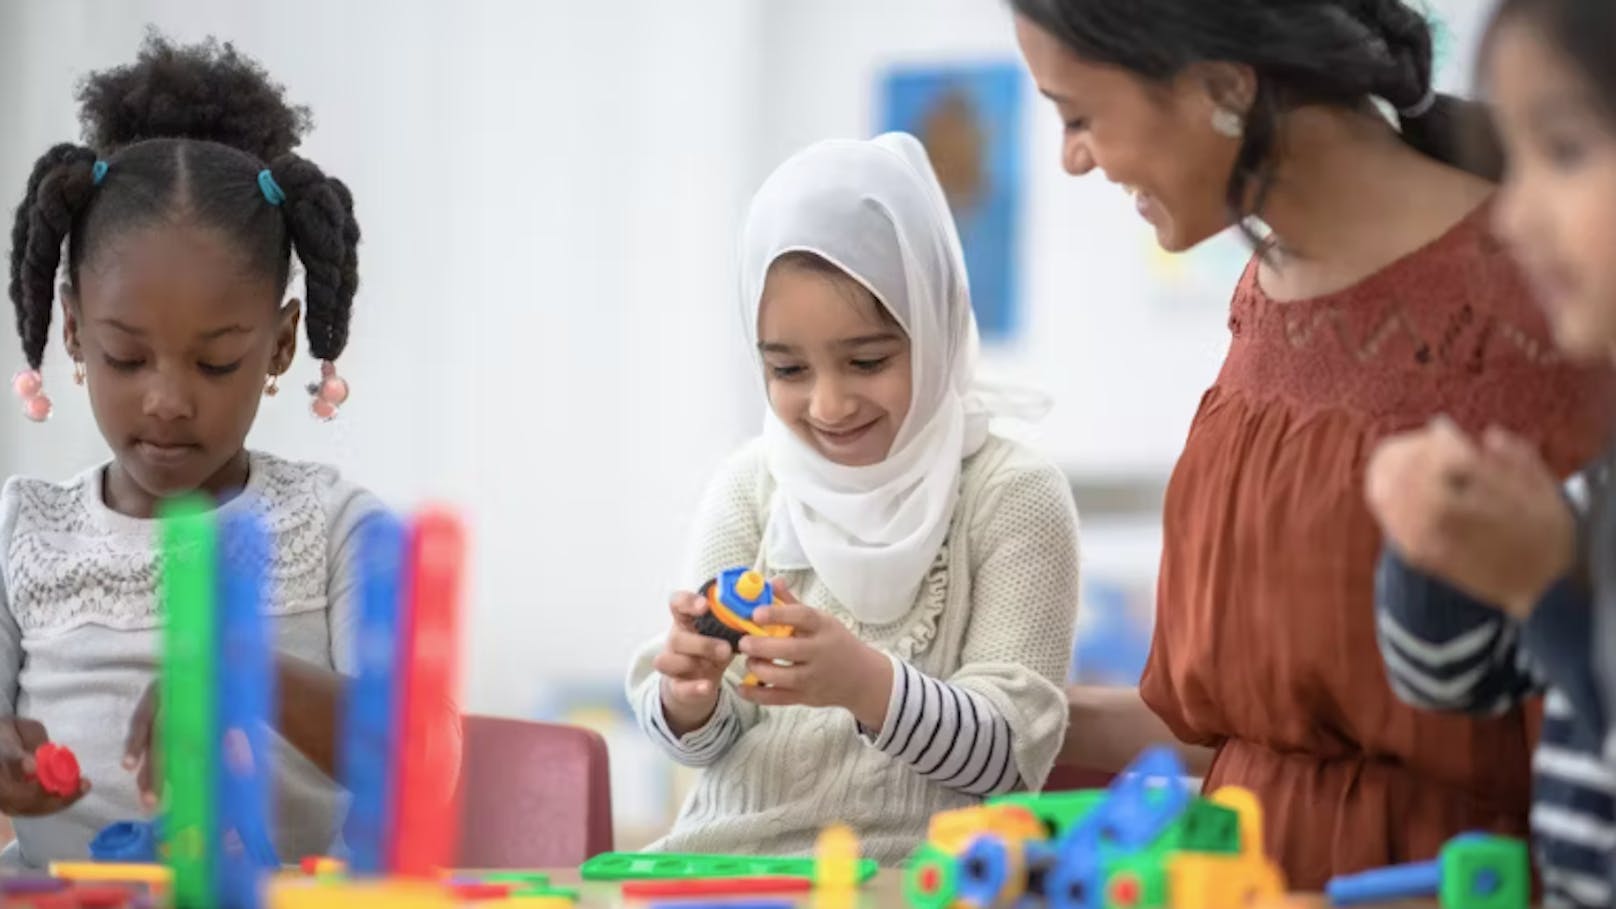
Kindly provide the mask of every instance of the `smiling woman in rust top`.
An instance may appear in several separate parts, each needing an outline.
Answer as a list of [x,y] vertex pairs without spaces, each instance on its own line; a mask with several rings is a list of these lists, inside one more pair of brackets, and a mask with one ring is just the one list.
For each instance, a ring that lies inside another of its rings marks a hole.
[[[1377,438],[1445,412],[1472,429],[1499,423],[1531,439],[1557,469],[1568,472],[1597,449],[1611,398],[1608,376],[1562,365],[1520,277],[1488,233],[1488,209],[1498,170],[1481,108],[1431,91],[1431,37],[1425,20],[1399,0],[1300,3],[1265,0],[1013,0],[1021,49],[1038,84],[1064,119],[1063,164],[1075,176],[1097,171],[1129,190],[1164,248],[1180,252],[1240,223],[1260,249],[1233,294],[1228,360],[1200,407],[1167,494],[1156,636],[1140,690],[1077,689],[1065,762],[1114,771],[1145,745],[1176,739],[1204,749],[1208,787],[1237,783],[1258,793],[1269,816],[1267,845],[1297,888],[1318,888],[1331,874],[1433,855],[1443,840],[1467,828],[1526,832],[1531,722],[1521,711],[1484,719],[1422,713],[1400,703],[1390,692],[1375,642],[1372,581],[1380,541],[1361,494],[1364,463]],[[1372,103],[1376,97],[1400,112],[1395,126]]]

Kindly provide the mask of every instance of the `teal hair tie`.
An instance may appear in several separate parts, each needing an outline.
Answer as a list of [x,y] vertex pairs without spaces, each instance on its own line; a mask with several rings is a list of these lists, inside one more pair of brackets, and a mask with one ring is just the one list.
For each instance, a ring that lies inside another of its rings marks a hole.
[[286,194],[274,179],[270,170],[266,168],[258,172],[257,181],[260,189],[267,202],[273,206],[281,206],[286,200]]
[[104,181],[109,169],[108,163],[103,160],[98,160],[94,162],[92,169],[92,178],[94,186],[100,186]]

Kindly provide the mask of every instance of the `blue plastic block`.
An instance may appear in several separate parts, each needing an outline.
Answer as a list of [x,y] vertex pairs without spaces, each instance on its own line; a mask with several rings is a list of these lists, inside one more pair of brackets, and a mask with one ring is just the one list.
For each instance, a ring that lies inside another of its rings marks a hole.
[[1125,849],[1139,849],[1150,845],[1176,821],[1189,806],[1193,794],[1184,781],[1185,769],[1176,752],[1169,748],[1156,747],[1146,750],[1111,784],[1108,797],[1096,813],[1101,815],[1100,837]]
[[341,778],[351,797],[343,836],[350,850],[348,865],[354,875],[375,875],[385,872],[392,826],[396,743],[399,735],[398,667],[407,533],[404,524],[390,514],[376,513],[365,518],[360,529],[357,571],[358,623],[354,644],[354,677],[348,682],[347,707],[339,756]]
[[158,847],[161,837],[156,821],[131,820],[114,822],[99,831],[89,844],[90,857],[95,861],[133,864],[158,862]]
[[753,569],[742,567],[724,570],[720,574],[718,580],[719,587],[718,594],[719,601],[741,618],[751,621],[756,610],[773,604],[774,600],[772,585],[765,583],[761,594],[755,599],[745,599],[736,590],[736,582]]
[[222,519],[219,538],[215,629],[219,656],[215,661],[219,771],[216,775],[219,846],[214,867],[216,903],[225,909],[257,909],[261,904],[261,877],[281,866],[270,836],[272,772],[267,728],[274,718],[275,688],[274,657],[267,626],[269,542],[266,530],[252,512],[239,512]]
[[1380,868],[1334,878],[1326,884],[1326,894],[1333,905],[1344,906],[1376,903],[1434,895],[1438,892],[1441,881],[1441,868],[1438,860]]
[[1007,887],[1012,869],[1009,847],[1002,837],[987,833],[972,840],[959,858],[955,903],[959,905],[981,909],[991,909],[1001,903],[1001,895]]

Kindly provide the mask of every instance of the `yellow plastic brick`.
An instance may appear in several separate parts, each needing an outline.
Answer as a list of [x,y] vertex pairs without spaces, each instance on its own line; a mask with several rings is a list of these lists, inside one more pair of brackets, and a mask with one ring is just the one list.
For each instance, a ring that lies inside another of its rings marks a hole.
[[1170,858],[1168,864],[1168,909],[1226,909],[1230,907],[1254,905],[1260,901],[1284,896],[1283,876],[1271,862],[1261,857],[1183,853]]
[[856,834],[846,825],[834,825],[823,830],[816,843],[814,881],[817,889],[849,891],[857,888],[858,861],[860,854],[860,846]]
[[167,888],[172,883],[172,875],[168,866],[155,864],[86,862],[54,862],[49,865],[50,876],[76,882],[99,882],[138,883]]
[[357,882],[332,884],[302,879],[279,878],[269,884],[266,902],[268,909],[453,909],[457,905],[451,895],[439,885],[423,882],[391,881]]

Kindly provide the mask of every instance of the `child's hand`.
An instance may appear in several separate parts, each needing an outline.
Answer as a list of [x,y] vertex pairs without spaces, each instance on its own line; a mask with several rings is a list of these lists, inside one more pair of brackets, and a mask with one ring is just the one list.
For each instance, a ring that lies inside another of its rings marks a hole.
[[57,796],[46,791],[37,779],[34,752],[41,745],[50,740],[46,728],[38,721],[15,717],[0,718],[0,814],[19,817],[50,815],[69,807],[89,792],[90,782],[82,779],[78,791],[70,796]]
[[[801,604],[781,583],[774,584],[776,604],[758,610],[753,619],[760,625],[789,625],[795,630],[792,638],[744,637],[739,650],[748,657],[747,669],[762,685],[741,687],[740,695],[748,700],[765,705],[798,705],[846,708],[865,728],[880,729],[885,721],[893,681],[890,659],[862,642],[841,622],[818,610]],[[788,666],[777,665],[775,661],[789,662]]]
[[1519,618],[1529,615],[1543,593],[1575,565],[1575,522],[1555,477],[1531,445],[1503,430],[1490,428],[1479,441],[1470,439],[1449,420],[1439,417],[1426,428],[1386,440],[1376,451],[1367,470],[1367,498],[1387,537],[1414,567],[1439,576],[1473,596],[1500,607]]
[[148,685],[132,715],[126,737],[124,757],[122,763],[125,770],[137,771],[137,785],[144,805],[150,812],[158,808],[161,782],[157,767],[156,724],[159,705],[158,684],[154,681]]
[[661,676],[661,697],[665,716],[673,732],[682,735],[699,728],[710,718],[717,706],[722,678],[733,657],[730,645],[725,641],[705,636],[696,631],[695,621],[708,610],[705,598],[695,593],[681,591],[671,595],[669,607],[674,623],[663,650],[654,658],[653,667]]

